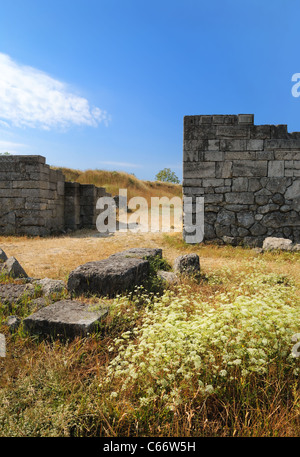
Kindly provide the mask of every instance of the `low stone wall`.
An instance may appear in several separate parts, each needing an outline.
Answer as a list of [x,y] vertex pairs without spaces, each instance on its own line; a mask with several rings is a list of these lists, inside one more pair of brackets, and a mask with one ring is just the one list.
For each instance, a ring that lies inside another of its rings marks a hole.
[[2,155],[0,159],[0,234],[8,235],[10,234],[40,236],[45,236],[63,232],[69,229],[74,230],[85,227],[90,228],[96,228],[96,203],[98,196],[107,195],[104,188],[97,188],[96,186],[65,182],[65,177],[61,171],[52,169],[45,162],[45,158],[41,156],[32,156]]
[[300,242],[300,132],[288,133],[286,125],[254,125],[254,115],[243,114],[241,115],[211,115],[188,116],[184,117],[183,188],[183,196],[195,197],[204,197],[205,240],[215,240],[237,244],[237,243],[261,246],[264,238],[268,236],[288,238],[295,242]]

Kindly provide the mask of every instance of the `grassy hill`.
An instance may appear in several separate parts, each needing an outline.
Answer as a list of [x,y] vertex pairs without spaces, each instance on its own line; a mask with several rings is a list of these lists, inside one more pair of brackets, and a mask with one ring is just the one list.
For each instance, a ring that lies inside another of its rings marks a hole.
[[61,167],[52,167],[52,168],[61,170],[64,174],[66,178],[66,181],[78,182],[82,184],[93,184],[100,187],[105,187],[107,192],[111,193],[113,196],[118,194],[120,189],[127,189],[129,199],[135,196],[145,197],[149,204],[151,197],[160,197],[165,196],[171,198],[174,196],[182,197],[182,185],[167,183],[157,181],[156,182],[139,180],[135,175],[120,171],[90,170],[83,171]]

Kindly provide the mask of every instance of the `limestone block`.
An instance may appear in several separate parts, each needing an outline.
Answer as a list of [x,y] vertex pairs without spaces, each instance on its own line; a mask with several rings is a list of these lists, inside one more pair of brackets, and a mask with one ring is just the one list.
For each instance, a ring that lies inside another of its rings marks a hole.
[[222,162],[217,162],[215,165],[215,177],[218,178],[231,178],[232,176],[232,161],[226,161]]
[[199,160],[199,151],[197,150],[184,150],[184,161],[189,162],[198,162]]
[[207,150],[210,151],[219,151],[220,147],[220,140],[208,140],[207,146]]
[[9,257],[2,265],[1,263],[1,268],[2,272],[14,278],[18,278],[20,277],[27,278],[28,276],[27,274],[15,257]]
[[103,296],[111,296],[124,291],[132,289],[135,285],[139,285],[148,277],[149,271],[149,262],[145,260],[129,257],[115,256],[107,259],[87,263],[78,267],[70,273],[67,286],[69,291],[76,294],[93,294]]
[[273,151],[267,150],[269,151],[257,151],[256,154],[256,160],[274,160],[275,156]]
[[224,154],[225,160],[233,160],[231,161],[242,160],[255,161],[256,159],[256,153],[253,151],[225,151]]
[[268,161],[256,161],[238,160],[234,162],[233,163],[233,176],[236,177],[260,177],[267,176]]
[[205,152],[204,153],[204,160],[209,162],[216,161],[223,161],[224,159],[224,153],[221,151],[207,151]]
[[232,191],[235,192],[240,192],[247,191],[248,189],[248,178],[244,177],[239,177],[241,178],[234,178],[232,182]]
[[260,140],[266,139],[270,139],[271,137],[271,126],[269,125],[252,125],[254,126],[250,126],[250,138],[253,139],[262,139]]
[[183,171],[185,178],[196,178],[215,177],[215,172],[216,166],[215,162],[203,162],[195,163],[185,162],[183,166]]
[[194,275],[198,276],[200,273],[200,264],[199,257],[197,254],[193,253],[192,254],[188,254],[180,256],[175,259],[174,265],[174,269],[175,273],[194,276]]
[[220,140],[220,150],[225,151],[246,151],[247,144],[247,140],[235,139],[228,140],[230,139],[226,139],[224,140]]
[[254,197],[253,193],[249,192],[233,192],[225,194],[225,198],[226,202],[236,204],[253,204],[254,202]]
[[99,323],[108,315],[108,307],[91,305],[72,300],[62,300],[45,307],[24,319],[24,330],[32,334],[38,334],[44,336],[56,337],[59,336],[72,338],[78,336],[84,336],[97,330]]
[[234,126],[226,125],[221,125],[223,126],[218,126],[217,129],[216,134],[217,138],[224,139],[228,138],[228,139],[232,138],[233,139],[242,138],[246,139],[250,137],[250,130],[246,126],[240,125],[232,125]]
[[263,245],[263,249],[266,250],[274,250],[278,249],[291,251],[293,248],[293,244],[291,240],[282,238],[270,237],[268,237],[264,240]]
[[224,199],[224,198],[223,194],[206,194],[204,198],[204,202],[205,204],[207,203],[211,204],[212,203],[221,203]]
[[288,187],[284,195],[286,199],[291,200],[295,199],[300,197],[300,180],[297,180],[293,182],[291,186]]
[[269,161],[268,164],[268,176],[271,177],[283,177],[284,175],[284,161],[274,160],[276,161]]
[[251,139],[247,141],[247,147],[246,147],[248,151],[261,151],[263,150],[264,142],[263,140],[257,139]]
[[297,139],[272,139],[268,140],[265,140],[264,147],[266,149],[276,150],[279,149],[283,149],[287,150],[292,149],[298,149],[298,153],[299,153],[300,147],[300,139],[296,140]]
[[239,114],[238,117],[238,123],[241,124],[253,124],[254,122],[254,115],[252,114]]

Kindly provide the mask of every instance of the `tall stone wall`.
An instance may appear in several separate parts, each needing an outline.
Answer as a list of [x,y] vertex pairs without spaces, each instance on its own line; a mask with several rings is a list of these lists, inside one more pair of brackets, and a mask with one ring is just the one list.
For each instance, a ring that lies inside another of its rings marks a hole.
[[61,171],[52,169],[45,162],[45,158],[41,156],[30,156],[4,155],[0,158],[0,234],[10,234],[40,236],[45,236],[58,233],[62,233],[69,229],[74,230],[81,228],[96,228],[96,200],[103,195],[107,195],[104,188],[99,188],[93,185],[85,185],[65,182],[65,177]]
[[296,242],[300,242],[300,132],[288,133],[286,125],[254,125],[254,114],[241,114],[239,115],[213,115],[185,116],[184,121],[183,170],[183,195],[191,197],[204,197],[204,240],[215,240],[222,242],[260,246],[266,236],[285,237]]

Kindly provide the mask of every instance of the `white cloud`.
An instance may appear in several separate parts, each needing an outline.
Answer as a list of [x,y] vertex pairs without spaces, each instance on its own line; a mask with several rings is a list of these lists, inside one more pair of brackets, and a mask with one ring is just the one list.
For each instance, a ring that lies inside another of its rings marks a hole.
[[71,92],[66,84],[54,79],[43,72],[31,67],[22,65],[14,61],[7,55],[0,53],[0,120],[2,125],[6,124],[19,127],[23,127],[40,128],[48,130],[52,128],[66,128],[72,125],[84,125],[96,127],[101,122],[108,123],[109,117],[106,112],[97,107],[91,107],[86,99]]
[[27,148],[27,146],[23,144],[19,143],[2,140],[1,142],[0,140],[0,153],[3,153],[8,152],[12,154],[23,154],[22,149]]

